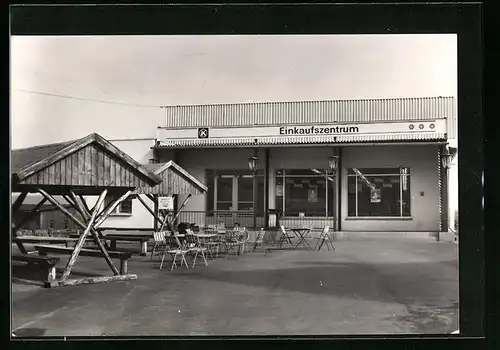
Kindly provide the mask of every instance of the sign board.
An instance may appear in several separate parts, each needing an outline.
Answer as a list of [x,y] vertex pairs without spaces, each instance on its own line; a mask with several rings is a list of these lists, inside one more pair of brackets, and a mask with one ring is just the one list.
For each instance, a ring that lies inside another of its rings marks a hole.
[[446,132],[446,119],[433,119],[416,121],[373,123],[333,124],[327,123],[295,125],[271,125],[240,127],[222,127],[176,128],[178,129],[165,128],[159,129],[159,140],[172,141],[182,140],[213,139],[254,138],[266,138],[270,137],[287,138],[295,136],[307,137],[330,136],[363,135],[381,135],[404,134],[420,133],[424,132],[429,134]]
[[173,197],[169,196],[165,197],[159,197],[159,209],[162,210],[173,210],[174,208],[174,204]]

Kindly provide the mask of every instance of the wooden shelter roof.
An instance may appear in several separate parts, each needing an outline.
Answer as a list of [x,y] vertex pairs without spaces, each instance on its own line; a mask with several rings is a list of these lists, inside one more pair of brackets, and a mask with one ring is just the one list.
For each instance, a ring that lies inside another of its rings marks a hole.
[[206,193],[207,187],[179,165],[172,161],[164,163],[152,163],[144,165],[146,168],[162,178],[162,182],[154,187],[148,186],[142,186],[137,189],[135,193],[140,194],[157,194],[161,196],[169,196],[175,194],[191,194],[193,195]]
[[161,182],[161,178],[153,173],[98,134],[92,133],[80,139],[56,144],[51,144],[15,150],[11,152],[12,192],[36,192],[41,187],[49,189],[54,194],[65,193],[67,188],[72,188],[83,194],[100,194],[104,188],[128,188],[154,186]]

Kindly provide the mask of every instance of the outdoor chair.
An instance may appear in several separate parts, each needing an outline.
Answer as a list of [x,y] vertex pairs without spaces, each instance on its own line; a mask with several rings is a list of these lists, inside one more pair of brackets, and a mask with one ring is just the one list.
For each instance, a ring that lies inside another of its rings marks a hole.
[[241,233],[238,238],[241,243],[240,251],[243,255],[245,253],[245,249],[247,245],[250,238],[250,235],[247,229],[243,227],[243,231],[241,231]]
[[277,235],[278,231],[276,230],[267,230],[264,235],[262,241],[262,245],[264,249],[265,255],[266,258],[267,256],[269,251],[273,248],[277,250],[280,249],[281,243],[281,236],[279,240],[277,240]]
[[[222,245],[222,240],[221,235],[219,235],[207,240],[204,244],[204,246],[208,249],[207,251],[209,256],[213,259],[214,259],[214,255],[215,253],[215,258],[217,258],[220,250],[220,246]],[[216,233],[215,230],[214,233]]]
[[166,241],[166,245],[165,252],[163,253],[161,262],[160,266],[160,270],[162,270],[164,259],[166,254],[170,255],[172,259],[171,272],[177,265],[176,261],[179,256],[181,259],[180,268],[184,265],[189,268],[188,264],[185,257],[187,253],[189,253],[188,249],[182,245],[178,237],[177,237],[175,233],[173,235],[165,237]]
[[[317,248],[318,252],[322,247],[324,243],[329,251],[331,250],[335,251],[335,246],[334,248],[333,241],[329,233],[329,226],[326,226],[321,233],[318,239],[318,241],[315,247],[315,251]],[[332,249],[329,248],[331,247]]]
[[194,257],[192,266],[194,269],[198,255],[201,255],[205,263],[205,266],[208,267],[207,259],[206,258],[205,254],[208,250],[207,248],[202,246],[199,237],[198,237],[190,230],[186,230],[188,231],[186,237],[187,246],[186,249],[190,252],[188,253],[194,254]]
[[226,258],[228,258],[230,251],[234,251],[235,258],[238,252],[241,248],[243,244],[243,236],[245,231],[234,230],[226,231],[223,243],[226,253]]
[[255,251],[256,247],[263,244],[263,240],[265,233],[264,228],[261,228],[260,231],[258,231],[256,236],[255,239],[249,239],[247,242],[248,244],[252,244],[253,245],[253,249],[251,250]]
[[153,232],[153,237],[154,243],[151,251],[150,260],[152,260],[155,253],[159,256],[161,253],[165,251],[166,241],[165,239],[166,233],[165,231],[160,231],[158,232]]
[[295,249],[293,244],[291,240],[295,238],[295,236],[289,235],[284,226],[282,224],[280,227],[281,234],[279,242],[279,246],[278,249],[281,249],[284,242],[288,243],[293,248],[291,249]]

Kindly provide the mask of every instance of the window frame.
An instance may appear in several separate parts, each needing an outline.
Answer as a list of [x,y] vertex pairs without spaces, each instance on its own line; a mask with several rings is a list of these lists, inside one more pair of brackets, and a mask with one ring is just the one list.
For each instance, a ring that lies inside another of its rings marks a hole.
[[[351,220],[355,219],[392,220],[412,220],[411,199],[411,168],[407,166],[399,166],[401,167],[373,168],[362,168],[352,167],[347,169],[347,211],[347,215],[346,219]],[[359,170],[362,175],[367,178],[379,176],[394,177],[399,177],[399,200],[398,198],[399,206],[399,215],[389,216],[380,215],[376,216],[375,215],[367,216],[368,215],[359,216],[359,211],[358,207],[359,205],[358,194],[359,196],[358,185],[359,179],[361,178],[353,169]],[[350,215],[349,210],[350,206],[349,185],[349,178],[355,178],[355,215]],[[406,177],[407,184],[407,192],[409,192],[409,198],[407,211],[407,215],[403,207],[403,178]],[[360,170],[370,170],[373,169],[378,169],[376,170],[384,169],[384,171],[371,173],[364,173]],[[400,170],[397,173],[396,170]]]
[[[276,191],[274,196],[276,209],[282,217],[287,217],[291,218],[296,217],[300,217],[300,212],[287,211],[286,204],[286,199],[287,195],[286,184],[287,179],[325,179],[325,193],[326,191],[324,209],[320,212],[310,212],[304,211],[303,213],[305,217],[335,217],[335,195],[336,185],[334,172],[326,168],[321,168],[313,169],[309,168],[293,169],[280,168],[276,170],[274,174],[275,184],[275,188],[281,185],[282,191],[281,189],[282,196],[277,196]],[[318,190],[318,199],[320,194]],[[303,174],[298,173],[303,171]]]
[[[133,214],[133,200],[137,197],[134,195],[130,195],[130,196],[117,206],[110,214],[110,216],[132,216]],[[108,205],[111,200],[114,201],[118,198],[115,196],[111,195],[105,198],[104,207]],[[126,202],[127,202],[130,201],[130,212],[124,211],[122,205]]]

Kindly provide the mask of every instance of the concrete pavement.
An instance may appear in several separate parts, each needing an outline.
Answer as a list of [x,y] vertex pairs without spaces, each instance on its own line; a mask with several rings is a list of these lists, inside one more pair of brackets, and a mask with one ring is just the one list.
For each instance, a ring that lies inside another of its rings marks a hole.
[[[336,252],[295,250],[272,251],[266,259],[262,251],[251,252],[237,258],[221,258],[209,262],[208,269],[200,263],[195,269],[158,270],[158,261],[136,255],[129,263],[129,272],[138,274],[138,280],[132,281],[48,289],[30,285],[16,278],[13,283],[13,329],[16,336],[139,335],[224,335],[392,334],[449,333],[458,329],[458,279],[457,244],[436,241],[427,238],[397,237],[389,239],[374,236],[367,239],[335,241]],[[104,260],[81,257],[75,266],[75,273],[105,275],[111,273]],[[21,265],[14,269],[14,275],[26,278],[28,271]],[[62,257],[61,268],[65,265],[66,257]]]

